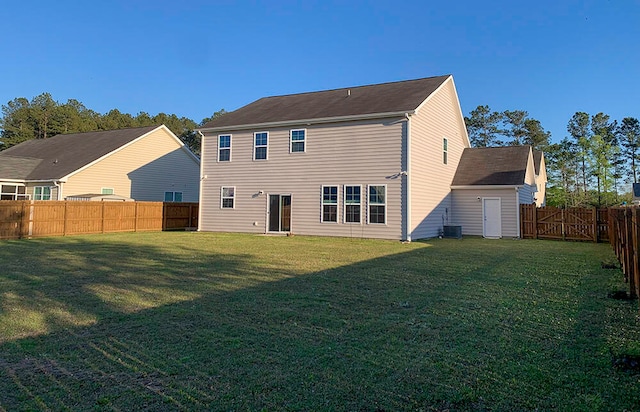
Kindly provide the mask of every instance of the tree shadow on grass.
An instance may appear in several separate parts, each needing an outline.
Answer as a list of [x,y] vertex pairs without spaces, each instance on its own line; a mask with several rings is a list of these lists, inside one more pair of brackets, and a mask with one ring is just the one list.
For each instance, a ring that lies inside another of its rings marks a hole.
[[[570,282],[553,282],[554,275],[513,272],[514,251],[523,262],[533,257],[524,249],[500,248],[505,243],[483,244],[474,242],[462,245],[472,259],[460,259],[460,243],[438,241],[435,247],[413,247],[409,250],[326,269],[303,271],[294,266],[268,269],[252,254],[203,253],[182,244],[168,257],[165,249],[146,245],[87,243],[86,238],[81,241],[67,240],[41,256],[41,276],[29,277],[29,270],[2,277],[16,295],[50,306],[50,298],[73,314],[83,314],[94,319],[90,324],[74,324],[62,319],[51,324],[46,335],[8,340],[0,346],[0,406],[9,409],[226,410],[467,410],[555,408],[571,389],[554,386],[554,353],[575,338],[576,329],[545,326],[545,310],[534,303],[550,285],[556,286],[551,297],[563,312],[558,296],[576,291]],[[511,337],[510,328],[530,331],[528,337]],[[592,344],[583,350],[601,346],[604,336],[591,336]],[[124,303],[117,298],[133,290]],[[2,249],[0,261],[5,262],[8,252]],[[602,381],[594,381],[588,388],[602,386]],[[527,399],[518,399],[518,391],[526,393]],[[523,352],[508,350],[511,344]],[[615,410],[630,406],[622,402]],[[594,321],[585,315],[581,322]],[[319,245],[317,254],[327,252]]]

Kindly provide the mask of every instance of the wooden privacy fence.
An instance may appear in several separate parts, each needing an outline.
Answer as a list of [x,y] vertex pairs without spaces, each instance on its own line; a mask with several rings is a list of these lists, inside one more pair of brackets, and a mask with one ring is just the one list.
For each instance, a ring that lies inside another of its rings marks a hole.
[[197,228],[198,203],[148,202],[92,202],[70,201],[0,201],[0,239],[14,239],[28,237],[61,236],[84,234],[136,231],[155,231]]
[[520,209],[521,238],[584,241],[609,241],[609,228],[608,209],[584,208],[566,208],[546,207],[538,208],[534,205],[521,204]]
[[638,297],[640,294],[640,271],[639,262],[640,256],[639,252],[640,244],[640,208],[636,207],[615,207],[609,209],[610,242],[614,251],[620,263],[624,275],[624,279],[629,285],[629,293],[631,297]]

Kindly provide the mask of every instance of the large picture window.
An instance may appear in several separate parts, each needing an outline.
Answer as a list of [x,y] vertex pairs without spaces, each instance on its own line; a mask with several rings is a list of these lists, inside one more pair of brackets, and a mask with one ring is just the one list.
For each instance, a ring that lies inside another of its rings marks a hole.
[[254,160],[266,160],[268,152],[268,132],[261,132],[257,133],[254,133]]
[[0,185],[0,200],[28,200],[28,195],[26,194],[26,190],[25,186],[11,185]]
[[345,223],[361,223],[361,186],[348,186],[348,185],[344,187],[344,198],[345,208],[344,215]]
[[34,195],[33,199],[36,200],[51,200],[51,187],[45,186],[36,186],[34,189]]
[[338,186],[322,186],[322,222],[338,222]]
[[235,187],[221,187],[221,208],[231,209],[235,208]]
[[368,188],[369,195],[368,200],[369,213],[368,214],[368,223],[373,224],[386,224],[386,185],[370,185]]
[[219,152],[218,159],[219,162],[227,161],[231,161],[231,135],[218,135],[218,148]]
[[290,135],[290,153],[297,152],[306,152],[306,129],[299,129],[297,130],[291,130]]

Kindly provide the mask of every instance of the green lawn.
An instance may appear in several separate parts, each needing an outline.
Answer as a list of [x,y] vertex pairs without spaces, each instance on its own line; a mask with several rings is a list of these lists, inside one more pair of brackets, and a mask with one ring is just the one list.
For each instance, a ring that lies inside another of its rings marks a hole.
[[0,242],[0,410],[232,410],[383,411],[504,410],[619,411],[640,409],[640,373],[613,365],[614,357],[640,354],[640,330],[637,302],[607,298],[609,292],[626,289],[620,270],[602,269],[600,263],[614,260],[609,244],[470,239],[404,243],[391,241],[175,232],[103,235]]

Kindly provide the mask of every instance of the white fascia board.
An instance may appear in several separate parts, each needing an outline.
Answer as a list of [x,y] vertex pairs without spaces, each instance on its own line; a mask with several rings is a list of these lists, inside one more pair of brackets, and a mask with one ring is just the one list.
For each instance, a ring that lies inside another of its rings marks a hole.
[[19,183],[23,184],[28,182],[27,180],[21,179],[0,179],[0,184],[5,183]]
[[279,127],[290,126],[297,126],[303,124],[309,125],[318,124],[332,123],[375,119],[380,118],[403,117],[407,114],[411,115],[415,113],[415,109],[408,111],[365,114],[361,115],[341,116],[324,118],[306,119],[301,119],[263,123],[247,124],[231,126],[207,128],[197,128],[196,131],[205,132],[223,132],[250,129]]
[[466,190],[470,190],[474,189],[478,190],[491,189],[514,189],[516,190],[523,187],[525,185],[462,185],[460,186],[450,186],[451,190],[452,189],[460,190],[458,189]]
[[415,113],[417,113],[427,102],[431,100],[431,98],[435,95],[444,87],[447,82],[452,81],[452,77],[450,74],[447,79],[442,82],[430,95],[426,97],[424,101],[415,109]]

